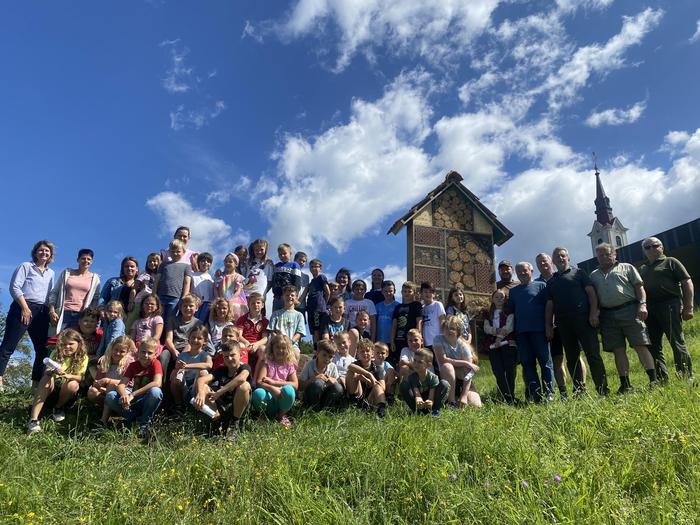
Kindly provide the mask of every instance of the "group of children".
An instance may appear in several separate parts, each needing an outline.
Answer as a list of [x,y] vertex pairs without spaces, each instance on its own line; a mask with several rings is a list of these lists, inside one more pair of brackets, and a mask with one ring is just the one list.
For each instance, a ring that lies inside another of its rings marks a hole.
[[[29,433],[40,431],[39,416],[43,409],[53,408],[53,420],[60,421],[82,391],[90,401],[103,405],[102,423],[115,416],[138,422],[142,437],[148,437],[153,416],[164,402],[172,414],[179,416],[190,406],[211,418],[213,431],[235,438],[240,420],[249,408],[289,427],[288,413],[301,393],[303,406],[318,410],[353,404],[383,416],[397,394],[412,410],[437,415],[447,403],[454,407],[482,405],[471,379],[478,370],[476,354],[471,351],[471,337],[464,293],[459,287],[450,291],[447,309],[436,298],[432,284],[405,282],[401,289],[401,302],[395,301],[395,283],[385,280],[381,270],[373,271],[371,292],[363,280],[351,281],[350,273],[343,268],[331,282],[322,273],[322,263],[316,259],[310,261],[310,278],[301,271],[308,257],[299,251],[292,260],[292,249],[284,243],[278,247],[279,263],[273,264],[267,256],[267,242],[260,239],[225,256],[223,268],[211,275],[212,256],[207,253],[193,254],[176,235],[166,252],[149,254],[145,272],[137,276],[127,293],[103,293],[103,307],[83,309],[76,326],[64,327],[48,344],[52,350],[35,393],[28,426]],[[299,341],[307,335],[307,318],[314,354],[301,355]],[[265,310],[265,296],[270,289],[273,294],[273,310],[268,320]]]

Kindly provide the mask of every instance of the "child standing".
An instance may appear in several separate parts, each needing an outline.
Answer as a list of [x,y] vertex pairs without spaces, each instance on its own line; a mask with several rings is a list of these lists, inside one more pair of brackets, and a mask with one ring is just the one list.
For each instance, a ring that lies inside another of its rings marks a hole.
[[88,400],[99,405],[104,405],[101,421],[104,425],[108,423],[110,410],[104,403],[105,396],[110,391],[114,390],[119,383],[128,365],[133,361],[137,351],[133,341],[128,336],[124,335],[115,339],[107,349],[105,353],[98,361],[96,379],[89,388],[87,392]]
[[202,252],[197,257],[197,261],[198,271],[193,273],[192,282],[192,293],[198,297],[201,304],[196,314],[197,318],[206,323],[209,316],[210,305],[214,299],[214,282],[212,276],[208,273],[213,262],[213,258],[211,254],[207,252]]
[[318,340],[323,339],[333,339],[336,334],[342,332],[347,332],[349,329],[349,323],[345,317],[344,312],[345,300],[339,296],[330,300],[328,313],[322,313],[321,316],[320,326],[318,330]]
[[239,261],[237,256],[233,253],[228,253],[224,259],[224,269],[217,281],[215,285],[215,289],[217,297],[225,298],[229,303],[231,308],[232,322],[236,320],[247,312],[247,306],[245,293],[243,287],[244,277],[236,271]]
[[402,296],[402,303],[395,308],[392,319],[392,344],[390,354],[388,360],[394,367],[398,366],[399,359],[401,350],[407,346],[407,335],[409,330],[415,328],[422,333],[422,324],[423,316],[421,303],[416,300],[416,296],[417,286],[412,281],[406,281],[402,286],[401,292]]
[[336,274],[335,281],[339,284],[341,295],[345,300],[352,298],[351,283],[351,273],[349,269],[342,267]]
[[375,268],[371,273],[371,287],[370,291],[366,293],[365,298],[369,299],[376,304],[382,302],[385,298],[383,292],[385,274],[381,268]]
[[346,315],[351,326],[355,326],[355,320],[358,312],[365,311],[368,313],[370,320],[369,330],[370,334],[370,339],[374,340],[376,329],[376,311],[375,304],[369,299],[364,298],[366,290],[366,283],[362,280],[355,280],[352,284],[352,298],[345,301],[345,307]]
[[399,304],[395,299],[395,285],[392,280],[383,281],[381,290],[383,295],[383,300],[375,304],[375,308],[377,313],[376,332],[376,340],[390,345],[392,341],[391,336],[393,312]]
[[328,301],[330,300],[330,290],[326,276],[321,273],[322,267],[322,262],[316,258],[310,261],[310,270],[312,278],[304,292],[305,297],[301,298],[301,302],[305,301],[309,327],[312,334],[314,343],[318,342],[320,336],[318,332],[321,326],[321,318],[326,313]]
[[292,247],[288,244],[284,243],[279,245],[278,250],[279,262],[274,265],[274,269],[270,286],[273,292],[273,312],[283,308],[283,299],[284,289],[289,286],[293,286],[298,295],[301,284],[301,269],[297,263],[291,260],[292,256]]
[[370,319],[369,314],[363,310],[358,312],[355,318],[355,325],[349,330],[351,350],[350,351],[353,356],[356,352],[357,344],[361,338],[372,339],[369,331],[370,325]]
[[27,429],[28,435],[42,430],[38,420],[41,412],[45,405],[54,408],[53,417],[54,421],[60,422],[65,419],[65,410],[71,407],[77,397],[79,387],[88,366],[88,360],[83,339],[79,332],[73,329],[66,329],[59,334],[55,349],[51,354],[49,358],[61,366],[55,368],[47,366],[35,392]]
[[273,333],[278,332],[287,336],[292,342],[297,360],[300,354],[298,343],[301,338],[306,335],[306,331],[304,319],[302,314],[295,310],[297,295],[297,289],[292,285],[286,285],[283,291],[283,308],[274,311],[270,319],[268,327],[268,331]]
[[139,316],[140,310],[140,306],[144,298],[154,292],[154,286],[161,260],[160,254],[153,252],[148,255],[144,272],[138,275],[130,292],[126,325],[127,331],[130,331],[132,324]]
[[492,293],[491,304],[489,311],[485,312],[484,331],[487,335],[486,342],[489,348],[489,358],[492,370],[497,382],[499,392],[505,402],[512,405],[515,401],[514,395],[517,369],[517,353],[514,334],[514,316],[505,309],[506,295],[502,288]]
[[300,286],[298,290],[298,302],[296,309],[306,317],[307,305],[306,306],[307,291],[310,281],[309,275],[303,271],[308,259],[307,253],[300,251],[295,253],[294,260],[300,267]]
[[184,258],[185,250],[185,245],[181,240],[175,239],[169,243],[169,250],[171,261],[162,263],[159,268],[154,287],[160,299],[163,310],[163,318],[166,326],[177,310],[178,304],[181,298],[189,294],[192,280],[192,269],[189,261]]
[[261,367],[260,376],[257,382],[258,387],[254,391],[252,395],[252,404],[255,411],[264,412],[271,418],[276,418],[279,423],[286,427],[292,426],[287,414],[294,403],[298,386],[297,369],[294,347],[290,338],[282,334],[276,334],[271,337],[267,349],[266,361]]
[[[460,407],[468,406],[481,407],[481,400],[479,394],[473,386],[472,378],[475,373],[479,371],[479,367],[475,363],[475,357],[466,341],[461,337],[463,325],[460,319],[455,316],[448,316],[443,323],[442,334],[436,336],[433,343],[436,358],[439,365],[440,377],[448,382],[450,386],[449,396],[448,400],[451,406]],[[458,402],[454,402],[458,395]]]
[[243,245],[239,245],[234,248],[234,253],[238,258],[239,262],[236,271],[243,276],[246,277],[248,272],[248,262],[249,256],[248,249]]
[[212,368],[212,358],[205,350],[209,335],[206,327],[202,325],[192,328],[188,335],[188,343],[179,354],[170,378],[170,387],[176,412],[181,413],[184,409],[183,402],[188,402],[192,395],[195,381],[201,370],[207,371]]
[[400,384],[400,394],[402,398],[413,412],[425,412],[437,417],[447,398],[450,387],[446,380],[441,380],[429,369],[433,361],[433,354],[429,349],[421,348],[416,351],[413,363],[415,371],[409,375],[407,379]]
[[167,367],[171,356],[176,360],[180,353],[188,343],[188,336],[190,331],[195,327],[202,326],[202,322],[193,316],[197,309],[197,298],[191,294],[182,298],[180,309],[180,313],[172,318],[166,329],[165,341],[163,350],[159,358],[163,367],[163,371],[167,372]]
[[158,341],[153,338],[146,338],[141,341],[137,360],[128,365],[115,390],[107,393],[105,399],[105,404],[109,409],[130,421],[136,420],[140,424],[139,438],[146,440],[150,437],[150,426],[152,417],[159,408],[163,395],[161,388],[162,384],[163,371],[160,363],[156,356]]
[[434,337],[440,335],[441,329],[441,325],[446,316],[443,304],[434,298],[435,290],[431,282],[422,282],[420,287],[423,304],[423,333],[424,343],[427,348],[432,349]]
[[336,366],[339,374],[339,381],[342,387],[345,388],[346,378],[349,366],[355,361],[354,356],[349,354],[350,344],[350,340],[348,332],[339,332],[333,335],[333,339],[336,348],[336,352],[332,359],[332,363]]
[[252,376],[250,366],[241,362],[241,344],[237,342],[227,342],[221,344],[220,350],[223,358],[223,364],[215,368],[211,373],[199,376],[196,383],[195,408],[201,410],[205,404],[216,412],[214,417],[219,431],[230,440],[235,440],[238,434],[240,421],[250,402],[252,388],[251,383]]
[[373,353],[373,343],[369,340],[363,339],[359,341],[355,362],[348,367],[348,371],[346,379],[346,387],[348,396],[353,399],[358,407],[363,407],[367,405],[377,407],[377,415],[382,419],[386,414],[385,382],[381,377],[381,373],[378,366],[372,361]]
[[313,408],[318,411],[336,406],[343,396],[343,386],[338,382],[339,378],[338,370],[332,360],[336,351],[335,345],[330,340],[324,340],[318,343],[315,359],[309,360],[304,367],[300,377],[300,390],[304,391],[304,406]]
[[[134,342],[138,344],[146,337],[153,337],[159,341],[163,333],[164,323],[161,313],[162,309],[159,298],[156,294],[150,294],[141,301],[140,316],[133,324],[131,328],[131,336]],[[162,350],[159,344],[159,349],[158,356]]]
[[253,293],[258,293],[262,295],[263,301],[263,316],[265,313],[265,298],[268,288],[268,284],[272,279],[274,269],[274,265],[268,256],[268,241],[262,239],[258,239],[252,242],[249,249],[250,257],[248,261],[245,288],[246,295],[249,296]]
[[125,324],[123,320],[124,312],[122,303],[118,300],[112,300],[108,302],[104,311],[104,319],[105,325],[103,329],[103,335],[101,339],[100,344],[97,350],[97,356],[101,357],[105,354],[106,349],[116,338],[125,334]]
[[469,345],[471,341],[470,319],[467,308],[467,302],[463,287],[459,284],[449,290],[447,305],[445,310],[447,316],[453,315],[458,317],[462,324],[462,330],[461,335]]
[[[400,355],[400,361],[399,376],[401,381],[404,381],[411,373],[415,371],[413,364],[415,358],[415,354],[419,349],[423,347],[423,339],[420,331],[414,328],[414,329],[409,330],[407,338],[407,346],[402,349]],[[430,371],[435,372],[431,363]]]

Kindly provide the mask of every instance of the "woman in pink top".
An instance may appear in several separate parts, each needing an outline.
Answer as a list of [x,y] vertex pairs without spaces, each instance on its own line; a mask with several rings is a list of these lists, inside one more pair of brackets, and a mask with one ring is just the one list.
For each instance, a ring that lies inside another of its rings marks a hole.
[[49,314],[50,326],[48,335],[52,336],[69,327],[77,327],[81,311],[88,307],[96,307],[99,300],[100,280],[99,275],[89,271],[95,253],[89,249],[81,249],[78,253],[78,269],[65,269],[56,281],[49,295]]

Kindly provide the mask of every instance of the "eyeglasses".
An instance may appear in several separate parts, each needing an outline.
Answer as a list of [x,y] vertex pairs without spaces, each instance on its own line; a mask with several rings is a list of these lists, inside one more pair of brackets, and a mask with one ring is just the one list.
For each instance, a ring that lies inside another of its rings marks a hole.
[[650,244],[643,247],[646,251],[647,250],[654,248],[657,248],[661,246],[661,244],[659,243],[653,243],[655,244]]

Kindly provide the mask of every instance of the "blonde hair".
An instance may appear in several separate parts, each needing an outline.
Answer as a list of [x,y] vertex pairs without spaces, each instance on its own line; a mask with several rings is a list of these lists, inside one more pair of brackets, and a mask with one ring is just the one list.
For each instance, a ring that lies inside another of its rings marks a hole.
[[423,337],[421,333],[418,329],[414,328],[411,328],[407,333],[407,340],[409,336],[414,336],[418,337],[421,341],[422,342],[423,341]]
[[357,346],[357,351],[362,350],[367,350],[371,352],[369,353],[373,353],[374,348],[374,344],[370,339],[366,338],[362,338],[358,341]]
[[178,248],[184,251],[186,250],[186,244],[182,241],[179,239],[174,239],[170,241],[169,246],[169,250],[173,250],[174,248]]
[[412,281],[406,281],[402,284],[402,288],[409,288],[413,290],[415,292],[417,291],[418,287],[416,283]]
[[449,315],[443,320],[442,325],[442,330],[446,331],[450,329],[456,330],[458,334],[462,335],[461,334],[463,328],[463,324],[459,317],[453,315]]
[[266,360],[269,362],[276,362],[274,359],[273,347],[276,345],[282,345],[285,349],[285,353],[284,362],[278,364],[287,364],[296,362],[296,356],[292,340],[284,334],[277,333],[271,337],[266,348]]
[[328,340],[322,340],[317,343],[316,352],[317,354],[323,352],[329,354],[331,357],[334,356],[337,351],[337,349],[335,345],[332,341]]
[[158,340],[156,338],[152,337],[148,336],[150,337],[145,337],[141,340],[139,345],[139,349],[143,348],[144,346],[150,348],[157,349],[159,344]]
[[105,306],[105,310],[110,309],[108,308],[113,307],[119,310],[119,317],[123,320],[125,316],[124,308],[122,303],[118,300],[110,300]]
[[195,307],[199,307],[200,301],[200,300],[196,295],[192,294],[188,294],[181,298],[180,303],[181,304],[187,302],[191,302],[195,304]]
[[99,359],[97,367],[99,371],[106,374],[112,364],[112,356],[116,348],[121,347],[126,347],[130,350],[122,357],[117,367],[119,375],[123,375],[123,373],[136,350],[134,342],[128,335],[122,335],[113,340],[109,345],[104,355]]
[[333,340],[335,341],[339,339],[349,339],[350,337],[348,332],[346,331],[342,331],[335,333],[333,336]]
[[[86,345],[82,336],[79,332],[73,329],[66,329],[59,334],[56,342],[55,353],[55,359],[59,364],[63,365],[64,360],[69,357],[71,360],[71,364],[70,369],[64,371],[70,374],[77,374],[82,367],[83,361],[87,359]],[[78,348],[76,352],[68,357],[63,350],[64,345],[72,341],[78,341]]]
[[379,349],[386,353],[388,355],[389,352],[389,348],[387,344],[383,342],[379,341],[374,343],[374,347],[375,349]]
[[209,322],[218,322],[215,318],[215,314],[218,310],[217,306],[224,303],[227,307],[227,313],[224,320],[226,322],[230,322],[233,317],[233,313],[230,304],[226,298],[220,297],[217,298],[211,303],[209,315]]

